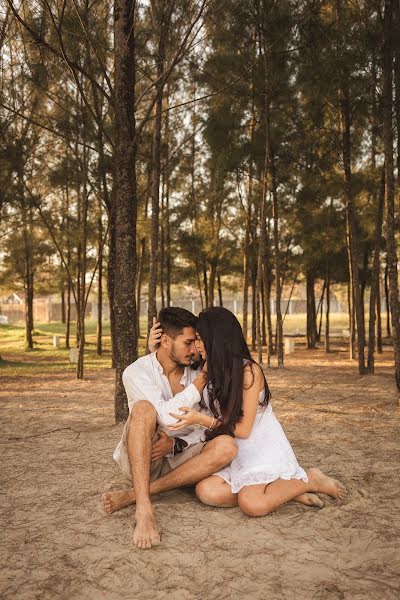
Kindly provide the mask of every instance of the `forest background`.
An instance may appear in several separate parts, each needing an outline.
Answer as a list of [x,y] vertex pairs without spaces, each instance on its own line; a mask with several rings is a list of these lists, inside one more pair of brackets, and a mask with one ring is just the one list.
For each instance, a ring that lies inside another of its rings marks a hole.
[[[22,289],[25,297],[25,343],[28,351],[34,349],[33,303],[36,294],[58,293],[62,300],[66,347],[78,345],[77,377],[83,379],[86,337],[85,318],[89,294],[97,294],[97,354],[103,354],[103,303],[109,303],[112,364],[116,371],[115,419],[123,422],[128,412],[121,376],[125,367],[137,358],[140,333],[145,336],[159,307],[171,305],[174,286],[185,284],[197,289],[201,307],[222,304],[225,290],[240,291],[243,307],[241,318],[244,334],[260,359],[284,365],[282,292],[303,283],[306,289],[306,348],[313,349],[323,338],[325,351],[330,352],[330,301],[335,284],[348,291],[349,358],[357,361],[360,374],[374,372],[374,356],[386,343],[393,346],[395,383],[400,392],[400,340],[398,268],[400,143],[400,1],[239,0],[153,0],[149,1],[117,0],[113,5],[102,0],[3,0],[0,5],[1,80],[0,89],[0,275],[3,294]],[[147,327],[138,317],[144,296],[148,307]],[[387,318],[382,320],[380,297],[384,296]],[[72,305],[76,316],[76,332],[71,330]]]

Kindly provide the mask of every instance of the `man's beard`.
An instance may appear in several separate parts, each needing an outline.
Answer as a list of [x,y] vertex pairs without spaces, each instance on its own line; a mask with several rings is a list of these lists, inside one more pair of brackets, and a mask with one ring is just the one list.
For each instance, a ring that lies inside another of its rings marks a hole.
[[177,366],[185,368],[188,366],[192,366],[191,365],[193,358],[193,357],[195,355],[191,354],[191,358],[189,363],[182,363],[176,355],[174,346],[172,346],[169,357]]

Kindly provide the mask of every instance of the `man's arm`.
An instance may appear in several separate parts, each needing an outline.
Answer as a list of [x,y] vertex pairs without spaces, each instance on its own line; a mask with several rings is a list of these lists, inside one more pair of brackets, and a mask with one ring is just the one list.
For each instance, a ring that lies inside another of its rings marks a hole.
[[130,408],[136,402],[140,400],[147,400],[153,405],[157,413],[160,424],[166,426],[176,423],[176,419],[169,414],[171,412],[178,412],[181,406],[193,407],[196,403],[200,402],[202,392],[206,384],[206,377],[205,373],[200,372],[194,381],[186,388],[167,401],[163,399],[161,390],[154,382],[149,373],[142,371],[135,376],[135,372],[125,370],[123,374],[123,382],[127,395]]

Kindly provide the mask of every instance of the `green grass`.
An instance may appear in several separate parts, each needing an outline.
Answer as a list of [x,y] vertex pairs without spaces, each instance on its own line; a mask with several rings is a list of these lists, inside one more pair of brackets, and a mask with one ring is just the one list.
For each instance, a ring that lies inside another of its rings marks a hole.
[[[69,351],[65,347],[65,324],[58,322],[52,323],[37,323],[34,330],[34,349],[30,350],[25,347],[25,330],[23,325],[0,325],[0,375],[8,376],[42,374],[54,372],[76,371],[76,364],[69,362]],[[105,322],[103,326],[103,354],[98,356],[96,350],[96,322],[88,321],[85,325],[86,330],[85,369],[102,369],[111,367],[111,351],[110,328],[109,323]],[[284,335],[305,335],[306,318],[304,314],[286,315],[284,326]],[[348,315],[344,313],[331,314],[330,321],[331,331],[341,331],[348,328]],[[71,323],[70,345],[75,346],[76,323]],[[140,338],[139,343],[139,355],[144,355],[146,339]],[[60,335],[60,348],[53,348],[53,335]],[[147,317],[143,316],[140,321],[142,335],[146,330]],[[382,327],[385,328],[386,314],[382,314]],[[249,322],[249,334],[251,331],[251,316]],[[322,333],[323,335],[325,326],[323,320]],[[368,315],[366,315],[366,326],[368,326]],[[273,329],[276,321],[273,317]]]
[[[70,351],[65,348],[65,324],[58,322],[52,323],[38,323],[34,330],[34,349],[28,349],[25,345],[25,329],[23,325],[0,325],[0,376],[5,375],[9,376],[41,374],[51,372],[76,371],[76,364],[69,361]],[[111,344],[109,323],[105,322],[103,326],[103,335],[102,339],[103,355],[97,356],[97,349],[96,323],[88,321],[85,326],[86,332],[86,340],[84,364],[84,369],[102,369],[111,367]],[[70,343],[71,347],[75,345],[76,323],[71,323]],[[53,335],[60,335],[60,348],[53,348]],[[145,347],[145,338],[140,338],[139,343],[139,355],[143,354]],[[144,316],[141,320],[141,331],[146,331],[146,319]]]

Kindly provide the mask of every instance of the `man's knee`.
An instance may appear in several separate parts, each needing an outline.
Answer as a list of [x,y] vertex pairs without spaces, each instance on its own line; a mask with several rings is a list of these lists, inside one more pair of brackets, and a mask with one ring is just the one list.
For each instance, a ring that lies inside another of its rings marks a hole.
[[156,411],[153,405],[149,401],[145,400],[138,400],[133,406],[131,412],[131,419],[135,421],[139,419],[143,420],[143,419],[152,421],[156,421]]
[[227,435],[222,435],[217,437],[213,440],[215,444],[214,449],[215,455],[219,462],[221,461],[222,466],[228,465],[235,457],[237,455],[238,449],[235,440],[231,436]]

